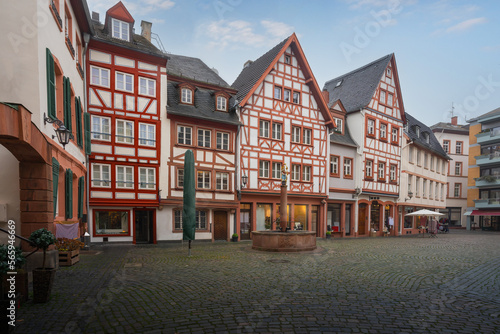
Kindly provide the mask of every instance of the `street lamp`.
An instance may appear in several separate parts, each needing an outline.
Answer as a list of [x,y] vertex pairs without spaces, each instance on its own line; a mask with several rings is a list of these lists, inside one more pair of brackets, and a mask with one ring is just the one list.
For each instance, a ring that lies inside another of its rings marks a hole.
[[411,191],[408,192],[408,196],[409,197],[405,198],[405,201],[411,200],[413,196],[413,192]]
[[[54,124],[58,126],[58,127],[55,131],[59,142],[63,147],[63,149],[65,149],[65,145],[67,145],[71,139],[75,139],[74,138],[71,132],[65,127],[63,122],[57,118],[53,119],[46,117],[46,115],[44,112],[44,125],[46,125],[46,123]],[[54,138],[54,136],[51,137]]]
[[246,185],[248,180],[248,176],[247,175],[243,175],[241,178],[242,183],[242,187],[243,189]]

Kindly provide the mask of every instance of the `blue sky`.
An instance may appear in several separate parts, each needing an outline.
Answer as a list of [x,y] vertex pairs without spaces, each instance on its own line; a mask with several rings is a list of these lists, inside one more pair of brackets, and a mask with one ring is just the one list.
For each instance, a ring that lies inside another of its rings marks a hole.
[[[240,72],[245,61],[254,60],[295,31],[320,87],[328,80],[348,72],[390,53],[395,52],[404,103],[406,111],[427,125],[449,120],[452,102],[460,123],[500,107],[500,19],[500,1],[470,1],[452,0],[430,1],[406,0],[337,0],[331,1],[265,0],[123,0],[135,20],[136,33],[140,33],[140,20],[153,22],[153,32],[158,34],[167,52],[200,58],[209,66],[217,69],[222,78],[231,84]],[[87,0],[90,11],[100,12],[102,22],[106,11],[118,0]]]

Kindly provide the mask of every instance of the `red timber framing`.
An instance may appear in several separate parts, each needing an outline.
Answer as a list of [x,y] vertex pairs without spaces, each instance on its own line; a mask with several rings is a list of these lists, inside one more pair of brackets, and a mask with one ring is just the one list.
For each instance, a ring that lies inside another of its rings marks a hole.
[[[247,208],[250,203],[251,231],[262,229],[276,229],[276,208],[279,203],[281,168],[285,163],[289,171],[288,180],[288,201],[290,209],[289,219],[298,225],[290,227],[317,231],[319,237],[325,233],[326,201],[328,194],[329,165],[330,161],[328,131],[334,128],[333,119],[314,77],[295,34],[293,34],[285,42],[257,81],[240,103],[240,120],[243,124],[240,134],[240,176],[248,176],[248,182],[242,190],[241,205]],[[237,231],[241,231],[240,210],[237,211]],[[272,215],[262,214],[272,207]],[[294,215],[300,211],[304,213],[300,218]],[[311,218],[316,217],[316,223]],[[266,204],[265,208],[259,204]]]

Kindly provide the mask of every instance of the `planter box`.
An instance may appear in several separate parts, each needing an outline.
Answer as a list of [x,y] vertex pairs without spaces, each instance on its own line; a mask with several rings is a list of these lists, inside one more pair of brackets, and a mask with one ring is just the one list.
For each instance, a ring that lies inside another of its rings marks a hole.
[[79,250],[75,250],[73,251],[59,251],[59,265],[62,266],[71,266],[79,262]]

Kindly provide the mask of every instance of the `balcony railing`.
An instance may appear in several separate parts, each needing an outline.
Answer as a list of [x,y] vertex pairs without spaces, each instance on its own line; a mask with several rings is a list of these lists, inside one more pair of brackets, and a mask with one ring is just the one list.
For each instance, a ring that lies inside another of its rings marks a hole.
[[483,208],[487,209],[491,208],[500,208],[500,199],[498,198],[491,198],[489,199],[478,199],[474,200],[476,209],[477,208]]
[[500,151],[497,151],[495,152],[478,156],[475,156],[476,162],[476,164],[480,166],[483,165],[495,163],[499,163],[500,161]]
[[496,186],[500,185],[500,176],[494,175],[488,175],[477,178],[474,178],[476,187],[481,187]]

